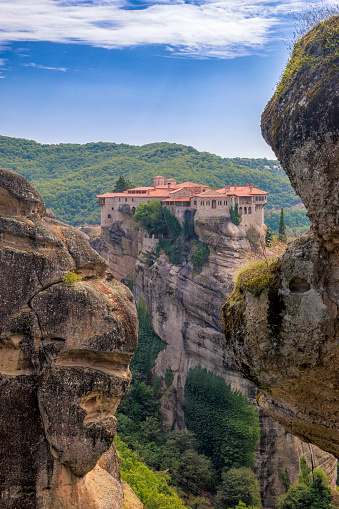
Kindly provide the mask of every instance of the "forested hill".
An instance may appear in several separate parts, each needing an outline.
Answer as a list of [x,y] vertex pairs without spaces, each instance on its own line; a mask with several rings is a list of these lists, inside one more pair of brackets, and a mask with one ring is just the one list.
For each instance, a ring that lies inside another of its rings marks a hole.
[[291,187],[287,178],[278,162],[265,159],[224,158],[205,152],[199,152],[192,147],[170,143],[154,143],[142,146],[134,146],[125,144],[103,143],[43,145],[34,141],[0,136],[0,167],[15,171],[25,176],[42,195],[47,205],[54,211],[58,218],[74,225],[100,222],[100,211],[96,203],[96,194],[112,191],[115,182],[121,174],[135,185],[153,185],[152,177],[161,174],[167,178],[172,177],[180,181],[193,181],[219,188],[236,183],[241,186],[253,182],[255,186],[269,192],[267,209],[278,210],[272,213],[271,221],[278,215],[280,207],[284,207],[288,226],[290,212],[298,224],[289,226],[302,226],[307,223],[304,211],[299,209],[292,210],[300,201]]

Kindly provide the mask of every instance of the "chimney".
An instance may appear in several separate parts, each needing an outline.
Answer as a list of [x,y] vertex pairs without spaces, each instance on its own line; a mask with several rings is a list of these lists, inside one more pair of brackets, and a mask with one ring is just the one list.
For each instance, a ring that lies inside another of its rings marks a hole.
[[234,186],[234,190],[238,189],[237,188],[237,184],[235,182]]
[[251,183],[250,188],[250,193],[253,193],[253,183]]
[[246,188],[250,187],[249,186],[248,182],[246,185]]
[[226,195],[229,191],[230,193],[230,186],[228,185],[225,190]]

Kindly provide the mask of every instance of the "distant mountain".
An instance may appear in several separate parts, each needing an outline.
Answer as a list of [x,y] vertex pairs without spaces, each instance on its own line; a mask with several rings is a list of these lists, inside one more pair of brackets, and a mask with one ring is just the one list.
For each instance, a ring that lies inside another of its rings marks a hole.
[[299,225],[292,227],[296,230],[309,224],[304,209],[293,208],[300,203],[278,161],[264,159],[224,158],[205,152],[200,152],[192,147],[170,143],[154,143],[142,146],[110,143],[67,144],[49,145],[40,144],[34,141],[0,136],[0,167],[18,172],[26,177],[40,192],[49,208],[51,208],[59,219],[75,225],[86,223],[93,224],[100,222],[100,210],[96,203],[96,195],[111,191],[117,178],[122,175],[130,180],[135,185],[151,185],[153,176],[160,174],[167,178],[172,177],[180,181],[193,181],[219,188],[236,183],[241,186],[254,182],[254,186],[269,192],[267,209],[271,209],[272,224],[275,230],[276,216],[280,208],[284,207],[287,226],[292,226],[294,215],[298,216],[296,221]]

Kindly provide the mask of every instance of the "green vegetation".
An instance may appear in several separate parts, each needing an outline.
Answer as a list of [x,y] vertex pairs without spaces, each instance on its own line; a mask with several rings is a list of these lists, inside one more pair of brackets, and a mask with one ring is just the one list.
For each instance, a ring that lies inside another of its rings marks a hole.
[[224,503],[229,507],[235,507],[238,503],[242,502],[244,506],[249,505],[258,508],[262,508],[260,493],[260,489],[258,480],[252,470],[248,468],[232,468],[223,474],[222,478],[222,482],[218,491],[217,500]]
[[[166,399],[171,390],[174,379],[173,369],[168,365],[164,378],[156,376],[151,371],[154,366],[157,355],[166,346],[152,330],[150,318],[145,303],[141,298],[138,305],[139,329],[139,340],[137,349],[131,363],[133,379],[130,389],[121,401],[117,413],[119,439],[117,445],[122,458],[122,478],[132,486],[147,508],[160,507],[176,508],[178,501],[175,493],[170,486],[175,486],[184,504],[196,509],[208,509],[225,507],[215,499],[221,479],[222,468],[251,466],[253,459],[253,453],[259,432],[257,415],[244,396],[237,392],[233,392],[223,380],[203,370],[203,383],[198,390],[204,393],[201,403],[206,409],[199,414],[199,428],[196,433],[192,430],[171,430],[167,423],[162,422],[159,410],[160,399]],[[211,436],[216,448],[205,448],[201,438]],[[185,415],[190,412],[196,396],[192,393]],[[217,449],[219,461],[217,469],[212,455]],[[152,478],[149,468],[153,469],[156,477]],[[217,411],[217,406],[224,408],[224,411]],[[246,509],[246,505],[239,505],[239,509]],[[191,387],[195,384],[189,375]],[[151,505],[153,498],[158,505]],[[200,374],[196,380],[200,384]],[[213,422],[211,435],[211,418]],[[167,503],[174,505],[159,505]],[[154,495],[152,489],[157,490]]]
[[209,255],[210,253],[208,248],[205,243],[200,242],[196,241],[192,243],[192,246],[190,254],[188,258],[191,263],[193,264],[194,270],[198,271],[199,270],[201,269],[204,264],[208,262]]
[[286,230],[286,226],[284,216],[284,211],[282,207],[281,210],[281,211],[279,223],[279,229],[278,234],[279,232],[279,237],[278,237],[280,242],[285,243],[287,242]]
[[182,264],[185,259],[191,262],[195,271],[200,271],[203,265],[208,262],[209,254],[209,249],[205,244],[197,240],[198,238],[194,230],[194,214],[192,211],[188,216],[183,227],[178,220],[167,207],[162,207],[160,203],[156,200],[152,200],[145,204],[140,204],[136,209],[134,216],[137,228],[143,227],[150,234],[160,235],[156,252],[151,254],[147,254],[145,258],[147,264],[151,266],[156,258],[160,255],[160,251],[163,250],[173,264],[178,265]]
[[238,274],[235,282],[235,286],[233,291],[229,298],[231,302],[234,295],[239,293],[245,293],[247,290],[255,296],[259,296],[264,289],[270,287],[274,280],[276,272],[279,266],[279,261],[273,259],[268,262],[264,261],[255,262],[250,264]]
[[140,203],[136,209],[133,218],[135,221],[138,228],[143,227],[150,235],[157,234],[168,234],[168,227],[163,212],[163,208],[160,203],[160,202],[154,199],[147,203]]
[[242,218],[241,214],[240,214],[238,209],[238,205],[236,202],[234,209],[232,205],[230,208],[230,218],[234,225],[235,224],[236,226],[240,225]]
[[300,461],[301,472],[298,483],[290,486],[286,494],[279,498],[278,509],[330,509],[331,490],[328,484],[327,478],[324,472],[319,468],[314,469],[311,473],[311,468],[308,466],[304,457],[302,457]]
[[121,460],[121,476],[124,481],[128,483],[140,499],[147,509],[178,509],[185,508],[181,500],[175,491],[168,483],[169,477],[162,473],[158,473],[151,470],[143,463],[139,461],[136,454],[130,450],[120,438],[116,436],[115,441]]
[[144,380],[147,374],[155,365],[156,359],[160,351],[167,347],[166,345],[153,330],[151,323],[151,318],[146,307],[145,301],[141,298],[137,307],[139,323],[138,346],[130,364],[130,368],[133,374],[133,383]]
[[185,387],[185,404],[184,409],[187,428],[195,433],[199,444],[199,451],[212,459],[214,465],[218,473],[224,472],[231,468],[252,467],[254,460],[254,452],[260,436],[259,418],[254,408],[240,391],[233,391],[229,385],[223,379],[204,369],[199,367],[190,370],[187,377]]
[[[278,162],[265,159],[223,158],[204,152],[200,152],[189,146],[167,143],[155,143],[139,147],[124,144],[104,143],[42,145],[33,141],[0,136],[0,167],[18,172],[26,177],[32,185],[36,187],[43,197],[47,206],[53,210],[59,220],[65,221],[74,225],[100,222],[100,209],[96,203],[96,195],[113,191],[120,176],[136,185],[153,185],[152,177],[159,174],[182,181],[193,181],[219,188],[236,183],[241,187],[252,181],[256,186],[269,192],[267,209],[279,210],[284,207],[286,214],[286,223],[289,228],[288,209],[300,202]],[[305,217],[303,226],[309,224]],[[272,225],[272,230],[277,231]]]
[[68,285],[72,286],[77,282],[82,280],[82,277],[74,272],[75,271],[70,271],[61,278],[63,283]]
[[123,192],[126,190],[133,188],[133,186],[131,182],[127,179],[126,179],[122,176],[120,176],[116,182],[112,192],[119,193]]

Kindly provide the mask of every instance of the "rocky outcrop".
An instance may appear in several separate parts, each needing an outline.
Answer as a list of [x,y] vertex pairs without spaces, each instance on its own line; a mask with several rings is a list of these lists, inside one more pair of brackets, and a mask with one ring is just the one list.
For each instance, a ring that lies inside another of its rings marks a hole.
[[258,405],[293,434],[339,457],[339,319],[338,315],[339,297],[339,59],[338,51],[339,20],[338,16],[321,23],[300,40],[295,47],[281,83],[262,116],[262,133],[275,152],[295,189],[302,199],[312,223],[311,231],[289,245],[285,254],[270,272],[269,283],[258,289],[253,281],[237,289],[227,304],[224,311],[226,336],[240,371],[262,391]]
[[[172,265],[164,254],[156,258],[152,253],[156,250],[157,239],[152,239],[144,232],[134,232],[134,222],[127,216],[122,224],[102,229],[101,252],[119,278],[129,279],[131,262],[134,258],[133,277],[136,300],[144,299],[151,316],[154,330],[168,346],[158,354],[154,374],[163,378],[169,366],[175,376],[171,387],[165,391],[161,401],[161,409],[164,419],[180,429],[185,427],[183,408],[185,383],[188,371],[191,367],[202,366],[222,377],[235,388],[240,389],[254,404],[258,392],[255,387],[239,374],[231,350],[226,344],[223,332],[221,312],[225,299],[233,291],[235,277],[240,265],[260,255],[253,251],[244,231],[223,218],[213,218],[195,221],[195,230],[210,249],[209,260],[197,274],[189,262],[179,266]],[[283,471],[288,482],[298,482],[300,457],[304,455],[310,464],[313,456],[315,465],[320,466],[329,474],[332,486],[335,482],[336,470],[336,459],[314,447],[308,448],[260,410],[262,434],[256,454],[255,471],[260,480],[263,502],[266,508],[275,507],[278,496],[286,491],[281,476]],[[264,231],[257,231],[258,237],[264,235]],[[151,258],[154,262],[150,267],[148,262]]]
[[1,396],[0,415],[0,470],[1,507],[5,509],[79,509],[87,506],[93,509],[122,509],[123,493],[119,472],[119,458],[113,443],[116,426],[115,411],[131,380],[129,363],[137,344],[137,317],[132,294],[107,271],[105,261],[90,247],[84,234],[47,216],[45,206],[40,196],[24,178],[12,172],[0,170],[0,375]]

